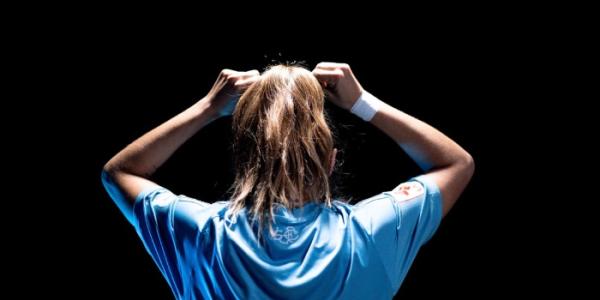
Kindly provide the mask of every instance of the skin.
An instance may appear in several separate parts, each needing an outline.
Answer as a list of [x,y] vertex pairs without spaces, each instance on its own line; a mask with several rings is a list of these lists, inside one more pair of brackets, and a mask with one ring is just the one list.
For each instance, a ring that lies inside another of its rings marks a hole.
[[[448,137],[433,127],[383,102],[378,111],[370,122],[399,144],[402,149],[423,169],[426,177],[437,184],[441,191],[442,199],[443,215],[445,216],[455,203],[473,175],[474,169],[474,161],[470,154]],[[322,84],[329,99],[335,104],[349,111],[363,91],[363,89],[347,64],[323,62],[317,65],[313,73]],[[421,187],[414,183],[403,183],[394,190],[405,199],[409,199],[423,192]]]
[[149,178],[180,146],[205,126],[220,117],[231,114],[233,105],[240,94],[259,78],[259,72],[256,70],[241,72],[225,69],[220,74],[208,94],[189,108],[139,138],[119,152],[105,164],[102,174],[102,180],[107,191],[129,221],[133,222],[133,205],[136,197],[142,190],[158,185],[149,179]]
[[[255,70],[243,72],[224,69],[220,74],[208,94],[189,108],[139,138],[119,152],[105,164],[102,174],[102,180],[107,191],[129,221],[133,221],[133,206],[136,196],[145,189],[157,186],[150,177],[180,146],[205,126],[216,119],[231,114],[237,97],[260,77],[259,72]],[[439,186],[442,194],[444,215],[449,211],[470,179],[474,169],[473,159],[465,150],[443,134],[432,127],[384,103],[371,122],[393,139],[426,171],[426,175]],[[322,84],[328,100],[349,111],[363,90],[347,64],[331,63],[320,63],[312,72]],[[408,199],[422,191],[419,186],[412,183],[402,184],[394,190]],[[337,150],[332,155],[330,168],[332,171]]]

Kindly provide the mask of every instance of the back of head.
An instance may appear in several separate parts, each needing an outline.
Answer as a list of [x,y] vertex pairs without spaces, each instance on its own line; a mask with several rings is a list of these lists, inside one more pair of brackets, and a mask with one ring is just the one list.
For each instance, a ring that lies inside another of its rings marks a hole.
[[309,201],[331,203],[329,176],[330,161],[334,148],[333,137],[324,113],[324,93],[316,78],[306,69],[294,66],[277,65],[270,68],[242,95],[233,114],[235,177],[233,186],[232,207],[234,214],[246,207],[251,216],[257,217],[261,224],[273,215],[274,204],[278,203],[288,208],[300,206]]

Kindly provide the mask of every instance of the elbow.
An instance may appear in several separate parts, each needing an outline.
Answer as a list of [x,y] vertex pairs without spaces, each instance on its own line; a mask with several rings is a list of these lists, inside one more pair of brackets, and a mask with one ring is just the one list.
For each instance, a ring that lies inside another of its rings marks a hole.
[[105,163],[102,169],[102,172],[105,173],[112,173],[116,172],[118,168],[116,163],[115,162],[114,158]]
[[114,171],[111,166],[107,163],[107,164],[103,166],[101,173],[101,181],[102,183],[105,187],[114,181],[112,180]]
[[119,205],[119,202],[122,201],[123,197],[119,183],[120,171],[116,167],[112,166],[109,161],[102,169],[101,174],[101,181],[103,186],[106,191],[115,202]]
[[118,171],[119,172],[117,167],[110,161],[103,166],[101,173],[101,180],[103,184],[105,187],[113,184],[114,183],[114,179],[117,175]]
[[464,173],[466,177],[470,180],[470,179],[473,175],[475,170],[475,163],[473,157],[469,153],[465,151],[465,152],[462,159],[461,160],[461,165]]

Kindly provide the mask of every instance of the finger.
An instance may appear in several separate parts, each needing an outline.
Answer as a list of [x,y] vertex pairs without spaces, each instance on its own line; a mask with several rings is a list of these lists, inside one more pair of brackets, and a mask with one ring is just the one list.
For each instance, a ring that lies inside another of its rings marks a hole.
[[332,81],[334,82],[338,80],[344,76],[344,74],[341,69],[328,70],[318,69],[313,70],[313,74],[318,80],[323,81]]
[[257,81],[261,77],[257,76],[253,76],[255,77],[250,77],[245,79],[239,80],[235,83],[235,87],[239,89],[244,90]]
[[259,80],[260,79],[260,75],[250,75],[248,76],[242,77],[237,80],[236,83],[239,84],[251,84]]
[[341,67],[341,66],[345,64],[330,62],[321,62],[314,68],[317,69],[330,70],[334,70]]
[[238,78],[244,78],[252,76],[259,76],[260,74],[258,70],[240,71],[238,71],[230,69],[222,69],[221,74],[229,77]]
[[251,77],[255,77],[260,76],[260,74],[258,70],[249,70],[251,71],[241,72],[237,72],[240,74],[238,74],[240,79],[245,79]]
[[220,73],[221,75],[228,76],[232,76],[240,72],[230,69],[222,69]]

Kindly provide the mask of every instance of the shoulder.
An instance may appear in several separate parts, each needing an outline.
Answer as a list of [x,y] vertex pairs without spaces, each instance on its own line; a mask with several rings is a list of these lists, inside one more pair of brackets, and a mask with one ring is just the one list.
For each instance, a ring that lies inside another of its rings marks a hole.
[[221,201],[213,203],[209,203],[201,201],[200,200],[183,195],[179,195],[177,198],[177,202],[173,209],[174,209],[173,214],[175,218],[186,220],[186,221],[202,225],[214,218],[219,218],[223,217],[228,207],[229,202]]
[[228,202],[220,201],[212,204],[184,195],[176,195],[167,189],[161,187],[157,187],[153,189],[148,189],[139,194],[136,200],[134,211],[138,219],[149,217],[163,219],[173,225],[185,223],[189,225],[193,224],[197,225],[206,223],[211,217],[218,216]]

